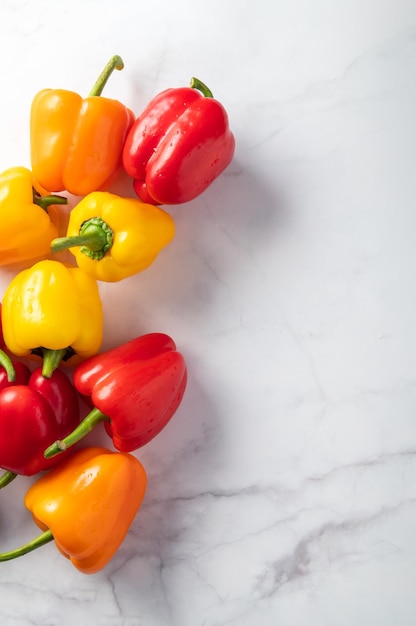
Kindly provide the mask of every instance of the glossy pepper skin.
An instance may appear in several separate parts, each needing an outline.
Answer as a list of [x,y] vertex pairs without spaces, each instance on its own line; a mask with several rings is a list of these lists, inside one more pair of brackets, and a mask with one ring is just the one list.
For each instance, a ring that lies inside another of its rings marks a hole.
[[159,253],[174,238],[175,230],[173,218],[161,208],[143,203],[135,199],[124,198],[110,193],[97,191],[86,196],[71,211],[66,237],[56,239],[52,243],[52,251],[58,251],[68,248],[74,254],[78,266],[87,274],[95,279],[108,282],[118,281],[142,271],[151,265]]
[[154,97],[134,123],[127,136],[123,151],[123,163],[126,173],[134,179],[134,191],[143,202],[157,204],[177,204],[187,202],[197,197],[219,176],[232,160],[235,148],[235,139],[229,128],[228,116],[222,104],[213,98],[209,89],[197,79],[192,79],[191,84],[196,87],[184,87],[166,90]]
[[64,436],[73,430],[80,422],[78,396],[68,377],[61,370],[56,369],[50,378],[43,378],[41,368],[37,368],[31,374],[26,384],[22,381],[2,388],[0,392],[0,467],[15,474],[30,476],[56,465],[53,459],[45,459],[43,452],[46,446],[58,437]]
[[134,456],[97,447],[92,447],[79,450],[42,477],[30,487],[25,496],[25,505],[32,514],[35,522],[44,532],[38,539],[9,553],[0,554],[0,561],[10,560],[26,553],[52,540],[63,555],[70,560],[73,566],[83,573],[92,574],[104,568],[114,555],[123,541],[141,505],[146,489],[146,474],[143,466]]
[[43,197],[34,188],[34,181],[32,172],[25,167],[14,167],[0,173],[0,266],[7,266],[37,260],[50,254],[51,241],[58,236],[59,220],[59,213],[57,204],[65,204],[67,200],[59,196],[51,196]]
[[103,325],[102,305],[97,283],[78,268],[70,268],[57,261],[43,260],[17,274],[11,281],[5,291],[2,303],[2,320],[4,341],[9,351],[14,355],[23,357],[35,353],[44,354],[44,376],[51,374],[45,365],[49,365],[48,356],[57,357],[52,369],[62,360],[71,365],[98,352],[102,341]]
[[45,451],[45,457],[53,456],[77,442],[100,422],[104,423],[108,435],[112,437],[113,443],[117,450],[128,452],[138,449],[149,442],[165,427],[177,410],[182,400],[187,382],[187,371],[184,358],[176,349],[174,341],[168,336],[162,333],[151,333],[134,339],[118,347],[87,359],[75,369],[73,379],[74,385],[80,394],[91,397],[94,408],[72,434],[53,444]]
[[31,107],[30,126],[31,164],[34,177],[43,187],[52,191],[66,190],[75,195],[85,195],[106,185],[120,167],[122,151],[126,136],[134,120],[133,112],[117,100],[101,97],[101,92],[113,69],[123,69],[123,60],[116,55],[107,64],[88,97],[84,99],[75,92],[59,89],[44,89],[35,96]]
[[[4,388],[16,385],[26,385],[30,379],[31,371],[27,365],[18,361],[11,361],[10,357],[3,351],[3,345],[0,340],[0,390],[4,389]],[[1,332],[1,323],[0,325],[0,334]]]

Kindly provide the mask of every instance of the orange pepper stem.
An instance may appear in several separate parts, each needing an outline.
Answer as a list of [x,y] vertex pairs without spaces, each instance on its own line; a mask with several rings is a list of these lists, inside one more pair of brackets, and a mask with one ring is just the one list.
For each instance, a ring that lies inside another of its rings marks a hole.
[[52,205],[63,205],[68,203],[68,199],[62,196],[52,194],[47,196],[41,196],[34,188],[33,193],[33,203],[39,206],[44,210],[47,211],[48,207]]
[[16,380],[16,372],[12,362],[10,358],[4,351],[0,349],[0,365],[6,370],[7,380],[10,384]]
[[94,429],[96,425],[104,421],[110,421],[110,419],[97,408],[93,408],[90,412],[71,433],[67,435],[64,439],[56,441],[47,448],[44,453],[44,458],[51,458],[66,450],[78,442]]
[[204,97],[213,98],[213,94],[209,88],[201,81],[198,78],[192,77],[190,83],[190,87],[197,90],[201,92]]
[[121,71],[124,67],[124,63],[121,57],[115,54],[109,61],[106,65],[94,84],[88,96],[100,96],[108,80],[112,73],[116,69]]
[[0,489],[1,489],[6,486],[14,480],[17,476],[17,474],[11,471],[5,471],[1,477],[0,478]]
[[101,260],[113,245],[113,232],[109,225],[100,217],[94,217],[87,220],[81,225],[78,236],[56,238],[51,243],[51,248],[53,252],[58,252],[73,247],[80,247],[80,252],[95,260]]
[[50,529],[48,529],[36,538],[18,548],[8,552],[0,553],[0,562],[14,559],[24,555],[54,540],[54,538]]

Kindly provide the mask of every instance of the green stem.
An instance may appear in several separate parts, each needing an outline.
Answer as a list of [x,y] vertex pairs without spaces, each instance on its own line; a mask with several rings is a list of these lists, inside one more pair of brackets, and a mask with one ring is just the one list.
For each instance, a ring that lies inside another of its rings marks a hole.
[[190,87],[194,89],[196,89],[202,93],[204,97],[213,98],[213,94],[209,88],[201,81],[197,78],[193,76],[190,82]]
[[47,196],[42,196],[34,192],[33,195],[33,203],[41,207],[46,213],[50,205],[66,205],[68,201],[65,197],[57,195],[52,194]]
[[0,349],[0,365],[6,370],[7,380],[10,384],[16,380],[16,372],[12,362],[10,358],[4,351]]
[[14,480],[17,476],[17,474],[13,472],[9,471],[5,471],[1,477],[0,478],[0,489],[1,489],[6,486]]
[[56,350],[44,348],[42,350],[43,361],[42,366],[42,376],[45,378],[51,378],[51,377],[56,368],[57,369],[61,362],[67,354],[67,349],[60,349]]
[[54,538],[50,529],[48,529],[36,538],[27,543],[20,547],[8,552],[0,553],[0,562],[14,559],[24,555],[54,540]]
[[121,71],[124,67],[124,63],[121,57],[115,54],[109,61],[106,65],[94,84],[88,96],[100,96],[108,80],[112,73],[116,69]]
[[90,413],[86,416],[74,430],[62,440],[57,440],[46,449],[44,453],[44,458],[51,458],[71,447],[82,439],[95,428],[95,426],[104,421],[110,421],[110,419],[97,408],[93,408]]
[[73,247],[80,247],[80,252],[95,260],[101,260],[113,245],[113,232],[110,226],[100,217],[94,217],[87,220],[81,225],[78,236],[64,237],[54,239],[51,243],[51,248],[53,252],[58,252]]

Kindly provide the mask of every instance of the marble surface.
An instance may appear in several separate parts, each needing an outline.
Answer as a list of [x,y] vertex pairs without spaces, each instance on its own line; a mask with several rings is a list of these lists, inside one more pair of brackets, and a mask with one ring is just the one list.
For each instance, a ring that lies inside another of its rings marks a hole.
[[[105,91],[139,112],[151,97],[166,87],[186,85],[193,74],[205,81],[228,110],[237,145],[234,162],[204,195],[189,204],[170,208],[178,226],[175,240],[147,272],[116,284],[100,284],[105,316],[104,348],[151,330],[170,333],[187,359],[190,381],[182,406],[169,426],[137,455],[148,470],[149,483],[145,501],[121,549],[104,571],[91,576],[80,575],[50,544],[40,551],[0,566],[0,624],[18,626],[221,626],[413,626],[416,622],[416,301],[415,297],[416,233],[416,6],[413,0],[220,1],[154,0],[147,3],[107,0],[3,0],[0,6],[0,42],[1,62],[0,171],[14,165],[29,165],[28,112],[34,93],[45,87],[62,87],[86,93],[106,60],[116,52],[124,58],[125,69],[113,77]],[[21,503],[30,479],[19,478],[0,494],[1,551],[20,545],[38,532]],[[12,273],[0,270],[1,294]]]

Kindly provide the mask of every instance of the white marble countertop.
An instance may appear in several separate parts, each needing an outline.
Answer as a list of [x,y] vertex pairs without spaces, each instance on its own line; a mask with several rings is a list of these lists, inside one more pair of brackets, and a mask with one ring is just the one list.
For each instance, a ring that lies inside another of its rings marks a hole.
[[[196,201],[170,209],[178,227],[175,240],[148,271],[118,284],[100,284],[105,316],[104,347],[155,330],[171,334],[189,363],[189,384],[182,406],[166,430],[137,454],[147,469],[149,480],[145,501],[122,547],[104,571],[89,577],[78,572],[51,544],[20,559],[0,564],[0,623],[5,626],[278,626],[413,626],[416,622],[416,244],[416,7],[414,0],[258,1],[233,0],[140,2],[103,0],[4,0],[0,7],[1,96],[0,135],[0,171],[15,165],[29,165],[28,114],[33,94],[45,87],[61,87],[84,93],[111,54],[121,54],[126,68],[109,82],[105,94],[122,100],[138,113],[151,97],[166,87],[186,85],[193,74],[205,81],[226,107],[237,142],[235,159],[226,172]],[[22,502],[29,480],[20,477],[0,494],[0,550],[12,549],[38,533]],[[2,295],[11,273],[0,270]]]

